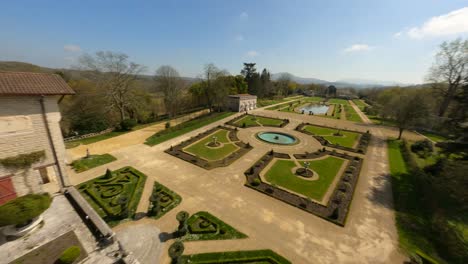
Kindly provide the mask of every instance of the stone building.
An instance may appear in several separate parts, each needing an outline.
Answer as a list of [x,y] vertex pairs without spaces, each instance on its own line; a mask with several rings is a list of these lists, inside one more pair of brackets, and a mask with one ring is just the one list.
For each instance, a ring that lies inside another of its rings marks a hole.
[[237,112],[241,112],[251,110],[257,108],[257,96],[248,94],[238,94],[236,95],[229,95],[228,97],[228,101],[227,105],[229,110],[232,111]]
[[0,205],[16,197],[31,193],[46,191],[57,191],[63,187],[69,185],[65,167],[65,148],[59,123],[61,116],[57,103],[66,95],[74,94],[74,92],[61,77],[55,74],[38,73],[6,72],[0,71]]

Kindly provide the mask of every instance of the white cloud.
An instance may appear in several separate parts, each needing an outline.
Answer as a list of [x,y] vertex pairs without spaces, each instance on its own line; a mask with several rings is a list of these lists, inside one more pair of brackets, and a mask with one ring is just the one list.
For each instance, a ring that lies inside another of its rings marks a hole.
[[258,52],[254,50],[250,50],[252,51],[248,51],[246,54],[246,56],[251,57],[256,57],[260,55],[259,52]]
[[240,17],[241,20],[247,20],[248,18],[248,13],[244,11],[244,12],[241,13],[239,17]]
[[71,44],[66,45],[64,47],[64,51],[69,52],[79,52],[81,51],[81,47],[77,45]]
[[412,27],[406,31],[407,35],[411,38],[420,39],[426,37],[434,37],[441,36],[454,35],[462,33],[468,33],[468,7],[465,7],[440,16],[433,17],[426,21],[422,26],[418,27]]
[[402,31],[398,32],[393,35],[394,38],[398,38],[401,37],[404,32]]
[[244,40],[244,36],[241,34],[240,34],[236,36],[235,39],[237,41],[243,41]]
[[345,49],[344,48],[344,52],[348,52],[346,53],[352,52],[367,51],[371,49],[372,49],[372,47],[366,44],[355,44],[351,46]]

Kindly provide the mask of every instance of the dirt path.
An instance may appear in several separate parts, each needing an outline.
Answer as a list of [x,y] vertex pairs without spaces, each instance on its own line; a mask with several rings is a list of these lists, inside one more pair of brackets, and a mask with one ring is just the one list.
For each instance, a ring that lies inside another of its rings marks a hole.
[[[146,139],[155,133],[165,129],[165,121],[157,124],[141,129],[124,134],[119,136],[96,142],[91,144],[85,145],[80,145],[74,148],[68,149],[67,150],[68,161],[71,162],[71,161],[82,157],[86,155],[86,149],[90,149],[89,150],[91,154],[103,154],[111,152],[123,148],[133,145],[140,144],[144,143]],[[208,112],[208,110],[202,110],[179,117],[170,121],[172,127],[178,124],[194,118],[199,116]]]

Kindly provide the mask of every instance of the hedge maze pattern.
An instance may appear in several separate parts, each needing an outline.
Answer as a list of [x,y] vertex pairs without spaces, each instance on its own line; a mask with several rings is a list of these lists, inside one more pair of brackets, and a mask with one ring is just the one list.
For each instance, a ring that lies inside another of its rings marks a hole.
[[182,239],[186,241],[203,240],[214,240],[235,239],[246,238],[246,235],[238,231],[229,225],[225,223],[221,220],[207,212],[201,211],[192,215],[187,221],[188,229],[188,234]]
[[150,203],[147,215],[155,219],[159,218],[174,208],[179,205],[182,199],[179,195],[158,182],[155,182],[153,188],[152,194],[149,199]]
[[105,221],[112,225],[121,220],[128,218],[132,218],[135,214],[136,208],[139,202],[146,179],[146,175],[131,167],[125,167],[112,172],[108,171],[106,174],[97,178],[81,184],[78,187],[79,191]]

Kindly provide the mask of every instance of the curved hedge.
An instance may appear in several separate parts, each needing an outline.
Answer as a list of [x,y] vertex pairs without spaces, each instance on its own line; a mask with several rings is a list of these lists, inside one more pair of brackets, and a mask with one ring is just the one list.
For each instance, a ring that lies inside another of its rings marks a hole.
[[43,213],[50,206],[52,199],[48,194],[29,194],[10,201],[1,206],[0,207],[0,226],[11,225],[16,225],[23,224],[36,217]]

